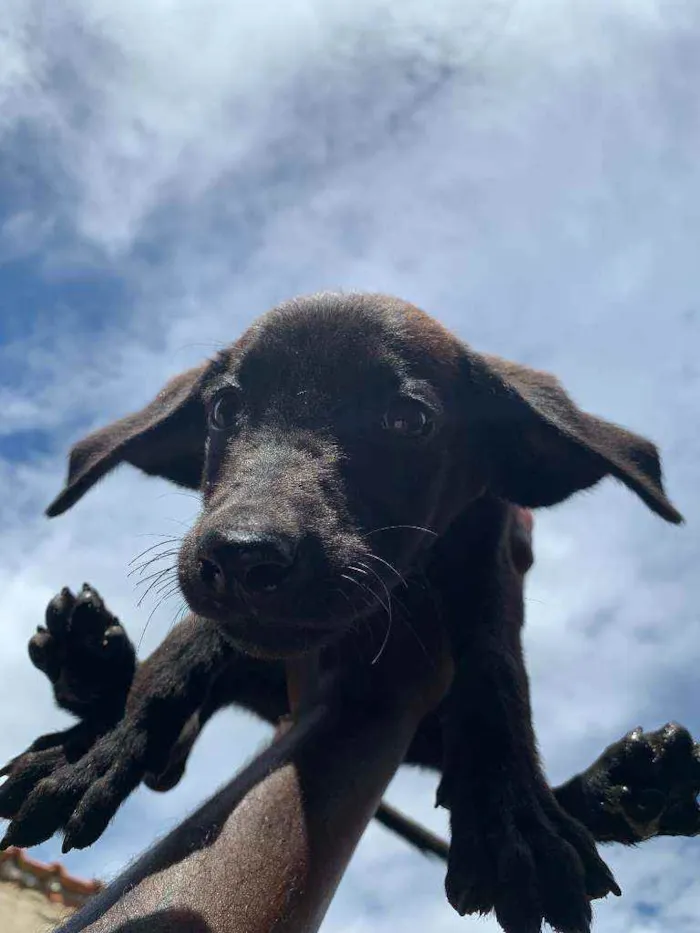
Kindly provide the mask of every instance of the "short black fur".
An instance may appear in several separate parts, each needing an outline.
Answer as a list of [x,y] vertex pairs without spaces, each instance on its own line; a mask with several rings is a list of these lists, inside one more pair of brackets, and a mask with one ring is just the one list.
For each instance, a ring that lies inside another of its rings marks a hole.
[[551,506],[611,474],[668,522],[682,521],[663,490],[658,453],[650,441],[579,410],[550,375],[472,351],[413,305],[381,295],[321,295],[292,301],[268,313],[216,359],[176,378],[145,409],[91,435],[73,448],[67,486],[48,511],[52,516],[65,510],[121,461],[202,492],[202,513],[180,547],[179,583],[194,614],[183,622],[137,671],[120,719],[106,723],[83,758],[84,734],[49,747],[54,761],[45,777],[39,759],[17,759],[0,794],[0,811],[14,818],[6,840],[29,845],[64,827],[66,847],[87,845],[101,834],[118,805],[147,774],[150,784],[174,784],[203,720],[226,701],[250,707],[270,720],[282,711],[280,661],[311,650],[321,650],[328,663],[345,663],[349,643],[361,644],[369,664],[392,629],[428,617],[447,627],[457,674],[446,700],[417,734],[409,759],[443,771],[438,800],[451,811],[452,838],[447,877],[448,898],[459,913],[494,911],[506,933],[535,933],[545,920],[562,933],[584,933],[590,928],[590,898],[619,890],[586,828],[585,806],[567,810],[546,783],[536,750],[521,642],[524,575],[529,565],[525,507]]

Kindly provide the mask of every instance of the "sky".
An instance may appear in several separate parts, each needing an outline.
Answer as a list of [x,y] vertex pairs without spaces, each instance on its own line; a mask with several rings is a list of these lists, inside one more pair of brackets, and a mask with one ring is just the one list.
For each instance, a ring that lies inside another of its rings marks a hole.
[[[478,348],[556,373],[582,407],[652,438],[662,450],[668,492],[688,523],[669,527],[611,480],[536,517],[536,564],[529,579],[526,642],[537,730],[548,777],[562,781],[630,728],[679,720],[698,735],[700,510],[697,469],[700,453],[700,313],[696,287],[700,233],[700,5],[689,0],[508,0],[294,0],[236,5],[213,0],[65,0],[5,0],[0,35],[0,617],[0,758],[6,760],[40,734],[68,723],[26,657],[26,643],[54,592],[87,580],[99,589],[147,654],[162,640],[180,607],[179,599],[140,602],[128,562],[163,534],[182,534],[197,511],[197,499],[125,467],[64,516],[49,522],[41,513],[62,484],[68,447],[84,433],[147,403],[168,377],[210,355],[278,300],[331,287],[387,291],[420,305]],[[460,919],[445,902],[442,866],[419,857],[379,827],[367,831],[325,921],[322,933],[388,933],[393,929],[494,933],[493,920]],[[73,873],[108,878],[222,784],[270,734],[248,715],[220,713],[196,746],[185,780],[167,796],[138,790],[96,845],[63,860]],[[654,840],[635,850],[605,847],[625,896],[595,905],[597,933],[690,933],[700,917],[700,841]],[[443,833],[446,817],[433,809],[435,777],[405,770],[392,784],[388,799]],[[60,856],[54,839],[32,853],[47,861]]]

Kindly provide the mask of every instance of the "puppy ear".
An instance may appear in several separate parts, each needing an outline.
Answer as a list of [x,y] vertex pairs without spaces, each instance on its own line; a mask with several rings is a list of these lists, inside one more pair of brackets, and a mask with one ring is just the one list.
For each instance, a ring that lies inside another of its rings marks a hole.
[[72,506],[98,481],[121,463],[129,463],[148,474],[163,477],[188,488],[199,488],[203,470],[206,429],[205,412],[199,389],[208,363],[187,371],[169,381],[152,402],[141,410],[92,433],[75,445],[70,452],[68,475],[64,489],[45,511],[49,518],[61,514]]
[[578,491],[592,486],[607,475],[614,476],[640,497],[652,511],[671,523],[680,523],[684,520],[665,495],[658,451],[652,442],[625,429],[579,410],[553,376],[492,356],[468,351],[466,364],[471,400],[469,418],[471,431],[475,426],[479,446],[484,453],[489,486],[493,493],[521,506],[536,507],[559,503]]

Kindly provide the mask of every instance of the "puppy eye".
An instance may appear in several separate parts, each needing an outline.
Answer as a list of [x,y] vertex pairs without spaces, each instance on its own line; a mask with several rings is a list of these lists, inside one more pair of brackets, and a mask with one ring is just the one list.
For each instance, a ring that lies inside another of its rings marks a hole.
[[239,412],[239,404],[238,393],[230,389],[221,392],[214,400],[209,413],[209,422],[212,429],[220,431],[229,430],[235,426]]
[[428,409],[420,402],[410,399],[399,399],[394,402],[384,414],[382,421],[382,428],[394,434],[409,438],[427,437],[433,430],[434,422]]

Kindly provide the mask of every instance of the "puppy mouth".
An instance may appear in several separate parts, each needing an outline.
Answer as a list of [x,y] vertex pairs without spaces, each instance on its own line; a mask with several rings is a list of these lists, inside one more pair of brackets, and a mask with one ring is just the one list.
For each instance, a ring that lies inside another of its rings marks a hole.
[[316,620],[289,616],[273,615],[259,611],[243,611],[209,601],[207,605],[199,604],[193,610],[199,614],[220,624],[230,640],[241,650],[252,656],[283,659],[304,654],[312,650],[324,647],[339,639],[347,629],[347,623],[328,617]]
[[[263,643],[267,645],[301,641],[312,643],[329,641],[345,629],[345,622],[326,598],[319,599],[313,606],[299,607],[298,612],[290,611],[295,601],[291,594],[285,599],[282,593],[271,590],[252,599],[243,590],[222,599],[185,586],[182,590],[190,609],[196,614],[219,623],[236,639],[240,638],[248,644]],[[319,587],[310,582],[308,589],[312,592]]]
[[233,625],[229,625],[228,630],[231,638],[241,649],[254,656],[273,658],[287,658],[304,654],[309,651],[324,647],[336,641],[344,633],[344,626],[328,625],[323,626],[276,620],[263,623],[242,620]]
[[[243,651],[253,656],[285,658],[329,645],[339,640],[361,621],[377,613],[384,613],[391,598],[391,586],[375,580],[373,585],[354,586],[342,572],[338,578],[322,581],[310,581],[303,591],[295,594],[272,590],[253,599],[241,589],[221,599],[211,593],[203,593],[199,587],[190,587],[182,580],[182,591],[191,610],[196,614],[220,624],[232,641]],[[312,601],[303,599],[304,593],[317,595]]]

